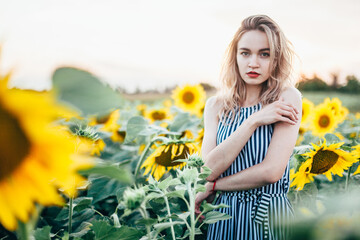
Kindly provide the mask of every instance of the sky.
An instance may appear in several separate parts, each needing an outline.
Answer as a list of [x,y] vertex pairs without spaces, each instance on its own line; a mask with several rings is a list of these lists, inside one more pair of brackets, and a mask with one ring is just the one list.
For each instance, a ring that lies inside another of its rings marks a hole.
[[337,73],[341,82],[345,82],[346,75],[354,75],[360,78],[360,35],[359,31],[360,21],[360,1],[354,0],[260,0],[256,1],[230,0],[96,0],[14,0],[10,1],[0,0],[0,41],[2,48],[0,71],[13,70],[12,86],[38,90],[51,89],[51,75],[57,67],[70,66],[89,71],[112,86],[119,86],[129,91],[155,89],[160,90],[177,85],[205,82],[218,87],[221,62],[226,48],[244,18],[256,14],[266,14],[276,21],[293,45],[297,56],[294,66],[296,76],[302,73],[311,78],[315,73],[326,81],[331,81],[331,73]]

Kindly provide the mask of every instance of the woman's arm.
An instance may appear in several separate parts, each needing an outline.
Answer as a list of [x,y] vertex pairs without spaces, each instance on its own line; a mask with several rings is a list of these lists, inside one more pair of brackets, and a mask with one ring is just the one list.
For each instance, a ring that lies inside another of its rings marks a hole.
[[214,96],[207,101],[204,112],[204,137],[202,145],[202,155],[205,160],[205,165],[211,169],[212,171],[211,175],[206,179],[212,182],[220,176],[232,163],[258,126],[265,125],[280,121],[289,125],[295,125],[297,119],[295,106],[290,102],[280,100],[268,105],[259,111],[253,114],[240,125],[230,136],[217,146],[216,145],[217,126],[219,121],[218,117],[218,113],[221,109],[221,104]]
[[[277,182],[283,175],[286,167],[294,148],[298,134],[298,132],[300,125],[300,118],[295,125],[284,122],[277,122],[275,125],[273,134],[266,156],[262,162],[237,173],[217,180],[215,190],[234,191],[244,190],[256,188]],[[293,104],[301,112],[302,105],[301,102],[301,95],[299,91],[294,88],[290,88],[283,92],[282,96],[286,102]],[[207,188],[212,190],[213,183],[208,183]]]

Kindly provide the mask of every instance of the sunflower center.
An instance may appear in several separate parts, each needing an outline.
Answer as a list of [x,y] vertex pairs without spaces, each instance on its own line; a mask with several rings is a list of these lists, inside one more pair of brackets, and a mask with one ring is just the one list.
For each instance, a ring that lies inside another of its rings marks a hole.
[[30,143],[27,137],[23,131],[19,123],[16,118],[0,105],[0,162],[1,166],[0,171],[0,180],[1,180],[11,174],[16,167],[22,162],[25,157],[29,152],[30,148]]
[[339,156],[335,153],[331,151],[327,150],[320,150],[313,156],[312,168],[310,172],[310,173],[317,174],[321,174],[326,172],[334,166],[338,160]]
[[176,152],[175,151],[175,155],[179,155],[171,159],[172,155],[172,147],[174,146],[173,143],[167,152],[165,152],[163,151],[160,156],[156,157],[155,158],[155,162],[160,165],[167,167],[175,166],[183,163],[179,162],[174,162],[174,160],[181,159],[185,159],[187,155],[189,153],[189,149],[185,144],[183,150],[181,153],[179,152],[180,148],[180,145],[178,148]]
[[192,92],[188,91],[184,93],[182,99],[183,97],[183,101],[188,104],[194,103],[193,102],[195,98],[195,96]]
[[164,112],[156,111],[151,114],[153,115],[151,115],[153,120],[161,120],[165,119],[166,115]]
[[328,127],[330,123],[330,119],[329,116],[325,115],[321,115],[318,122],[320,127],[324,128]]

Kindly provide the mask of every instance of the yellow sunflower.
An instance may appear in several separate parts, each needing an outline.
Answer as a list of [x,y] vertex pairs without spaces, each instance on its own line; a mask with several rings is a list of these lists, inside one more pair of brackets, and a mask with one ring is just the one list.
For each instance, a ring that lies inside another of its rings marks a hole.
[[314,180],[314,176],[322,174],[326,176],[330,182],[332,180],[332,174],[340,176],[343,176],[343,172],[349,168],[353,163],[357,161],[353,154],[340,149],[338,148],[344,144],[343,142],[334,144],[326,145],[326,141],[324,138],[324,142],[319,146],[312,144],[314,149],[308,152],[301,155],[308,157],[306,161],[302,163],[297,172],[291,175],[292,182],[290,186],[296,186],[297,190],[302,190],[305,184],[310,182]]
[[[358,145],[351,147],[355,149],[352,151],[353,156],[357,159],[359,160],[360,156],[360,144],[359,143]],[[354,175],[360,173],[360,163],[356,171],[353,173]]]
[[348,114],[349,114],[349,110],[345,107],[341,107],[339,112],[338,119],[339,123],[340,123],[345,120]]
[[200,149],[202,148],[202,144],[204,135],[204,128],[203,128],[198,131],[198,135],[196,139],[195,140],[196,144],[197,142]]
[[311,118],[311,114],[313,113],[314,105],[311,101],[305,98],[303,98],[302,103],[302,112],[301,125],[303,125],[307,123]]
[[172,169],[181,168],[186,164],[182,162],[174,162],[175,160],[180,159],[185,159],[189,155],[194,153],[198,151],[197,145],[191,142],[187,142],[181,141],[183,142],[164,144],[158,147],[144,162],[140,168],[145,168],[144,176],[149,173],[157,180],[160,180],[164,174]]
[[173,89],[172,97],[174,101],[176,106],[184,110],[185,111],[195,114],[199,114],[199,109],[200,111],[203,106],[206,98],[206,94],[203,88],[200,84],[196,84],[198,85],[186,85],[182,87],[177,87],[174,91]]
[[330,100],[330,98],[325,98],[324,103],[330,107],[333,112],[334,110],[334,112],[336,116],[340,114],[340,110],[342,107],[342,103],[339,98],[334,98]]
[[118,121],[120,118],[120,109],[117,109],[110,113],[105,122],[103,127],[99,129],[101,130],[112,133],[111,137],[110,137],[112,141],[121,143],[124,141],[126,133],[125,131],[120,130],[121,126],[118,122]]
[[169,99],[167,99],[163,101],[163,103],[164,107],[169,108],[172,106],[172,101]]
[[296,142],[296,146],[300,145],[304,138],[304,135],[307,130],[304,126],[300,125],[299,131],[298,133],[298,137]]
[[136,106],[136,108],[139,112],[141,116],[144,116],[145,110],[147,109],[147,105],[145,104],[140,104]]
[[149,119],[150,121],[150,123],[154,123],[156,121],[170,120],[174,118],[173,117],[169,110],[170,109],[164,108],[160,108],[162,109],[157,109],[149,110],[145,111],[144,114],[145,118]]
[[53,96],[48,92],[37,92],[29,90],[7,89],[10,73],[4,77],[0,76],[0,203],[0,223],[11,232],[17,228],[17,221],[27,222],[35,209],[35,202],[46,206],[55,204],[62,205],[64,201],[57,191],[60,187],[69,196],[75,196],[77,184],[84,180],[77,174],[77,170],[93,166],[86,154],[90,154],[90,147],[85,144],[79,144],[78,139],[62,128],[52,125],[54,120],[63,116],[74,116],[72,112],[63,107],[56,105]]
[[356,119],[360,119],[360,112],[357,112],[355,115]]
[[95,155],[99,156],[101,155],[101,151],[103,151],[103,149],[104,149],[106,145],[104,141],[100,138],[95,141],[94,140],[93,147],[93,148],[91,152],[91,155]]
[[323,136],[327,133],[332,133],[335,129],[337,126],[338,121],[334,113],[331,109],[329,109],[328,105],[323,104],[320,104],[315,108],[315,112],[310,123],[310,130],[311,128],[313,134],[317,136]]

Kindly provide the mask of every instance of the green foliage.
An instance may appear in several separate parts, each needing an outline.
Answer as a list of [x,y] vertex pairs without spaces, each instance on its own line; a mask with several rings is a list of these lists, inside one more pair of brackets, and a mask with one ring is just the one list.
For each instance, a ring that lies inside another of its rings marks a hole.
[[325,91],[330,90],[330,87],[321,79],[315,75],[312,79],[305,79],[299,82],[297,88],[301,91]]
[[346,85],[339,88],[340,93],[341,92],[350,93],[360,93],[360,81],[356,77],[352,75],[353,76],[347,76],[346,81],[347,79],[347,81]]

